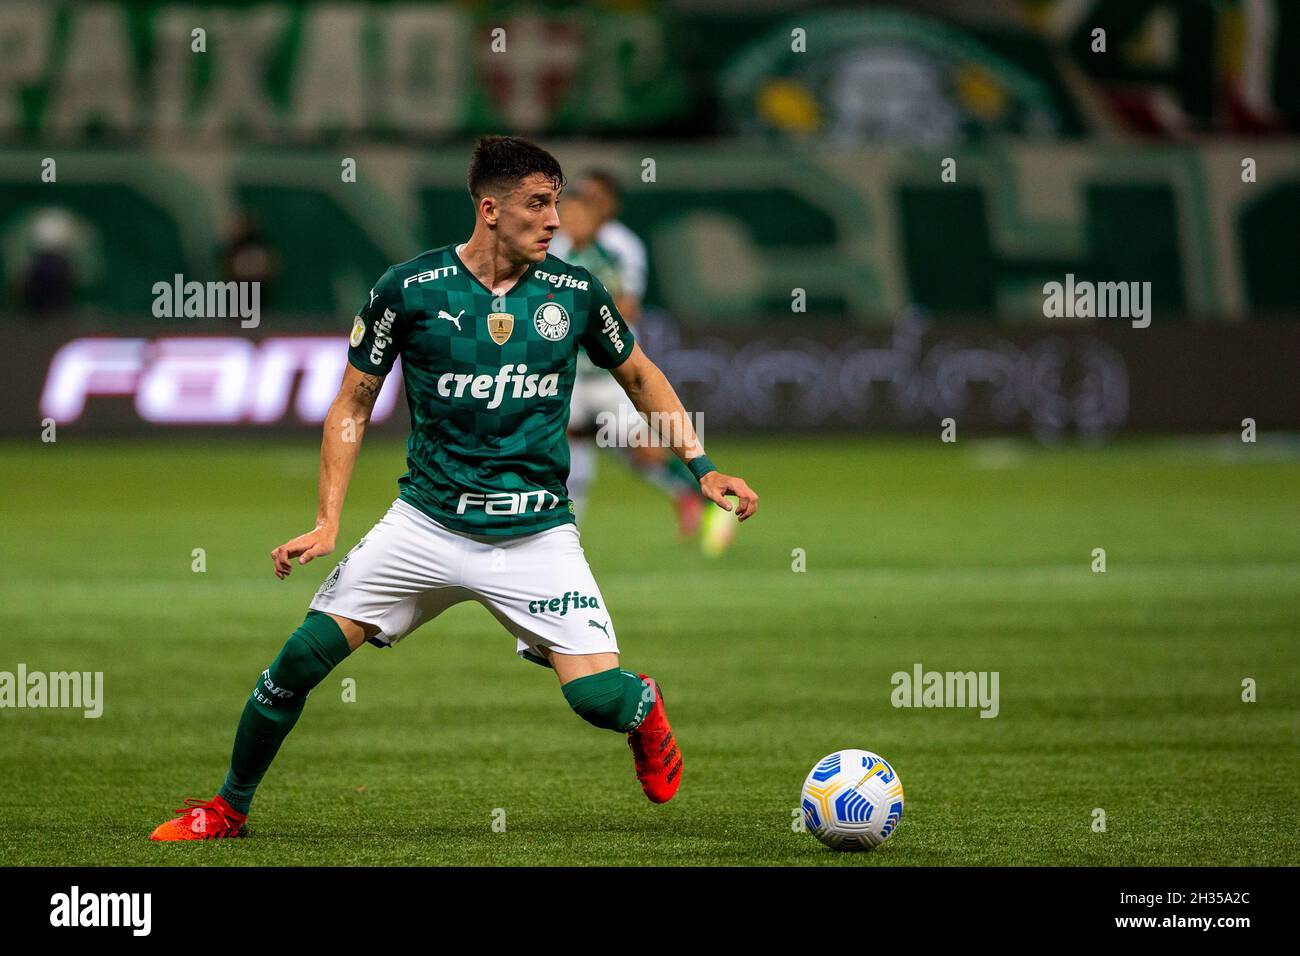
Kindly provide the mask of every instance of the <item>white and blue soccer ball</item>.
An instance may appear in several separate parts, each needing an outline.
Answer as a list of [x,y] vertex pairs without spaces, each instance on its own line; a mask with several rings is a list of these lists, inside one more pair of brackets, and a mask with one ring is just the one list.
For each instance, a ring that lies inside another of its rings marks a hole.
[[903,787],[893,767],[879,755],[865,750],[847,749],[830,754],[818,761],[803,783],[801,806],[805,825],[821,842],[836,850],[868,850],[880,845],[895,832],[901,820],[904,803]]

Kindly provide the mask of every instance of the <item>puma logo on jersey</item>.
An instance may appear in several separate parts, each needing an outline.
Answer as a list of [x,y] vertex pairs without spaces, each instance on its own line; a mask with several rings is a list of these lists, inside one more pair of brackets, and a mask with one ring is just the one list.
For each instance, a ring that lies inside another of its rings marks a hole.
[[444,319],[455,324],[457,331],[461,331],[460,320],[465,311],[463,308],[456,316],[452,316],[447,311],[439,310],[437,314],[440,319]]

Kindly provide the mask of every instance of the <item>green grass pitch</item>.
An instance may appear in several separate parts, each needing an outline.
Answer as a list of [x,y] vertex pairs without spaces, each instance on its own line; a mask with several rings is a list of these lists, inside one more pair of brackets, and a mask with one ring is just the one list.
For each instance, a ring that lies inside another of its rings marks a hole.
[[[56,444],[1,444],[0,669],[104,671],[106,706],[100,720],[61,710],[0,710],[0,855],[6,864],[309,865],[342,864],[1244,865],[1300,863],[1300,457],[1281,449],[1206,440],[1126,441],[1102,450],[1052,449],[1008,441],[712,441],[711,455],[761,492],[761,511],[726,558],[714,563],[675,541],[669,505],[606,455],[582,539],[620,633],[624,664],[660,677],[686,760],[684,786],[673,803],[655,808],[641,796],[623,738],[588,726],[567,708],[551,673],[515,658],[513,642],[477,604],[458,607],[389,651],[364,647],[319,686],[259,792],[246,841],[152,845],[147,834],[189,795],[209,797],[223,777],[237,717],[256,677],[296,626],[316,585],[392,500],[404,457],[398,441],[369,441],[349,495],[339,553],[276,581],[267,552],[310,526],[315,506],[315,442],[92,442],[63,435]],[[896,836],[872,854],[836,854],[790,826],[802,779],[818,757],[846,746],[876,750],[894,763],[907,790],[906,812]],[[928,670],[999,671],[1000,715],[982,720],[974,710],[893,708],[890,676],[919,662]],[[1093,548],[1106,549],[1107,573],[1091,572]],[[1258,702],[1242,702],[1242,679],[1257,681]],[[342,678],[356,679],[356,702],[343,702]],[[205,549],[206,573],[191,571],[194,548]],[[805,550],[806,572],[792,571],[794,548]],[[1094,808],[1106,811],[1106,832],[1093,832]]]

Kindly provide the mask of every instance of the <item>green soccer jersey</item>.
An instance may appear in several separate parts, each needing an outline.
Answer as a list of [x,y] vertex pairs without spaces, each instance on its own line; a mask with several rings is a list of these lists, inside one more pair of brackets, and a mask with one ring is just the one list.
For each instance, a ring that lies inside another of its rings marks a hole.
[[529,268],[507,293],[497,297],[471,274],[450,245],[391,267],[376,284],[354,322],[348,361],[362,372],[386,376],[400,354],[412,428],[407,444],[408,472],[399,479],[399,496],[448,528],[466,533],[507,536],[531,534],[574,520],[566,486],[569,464],[566,430],[579,346],[601,368],[615,368],[630,356],[635,340],[604,286],[587,271],[551,256]]

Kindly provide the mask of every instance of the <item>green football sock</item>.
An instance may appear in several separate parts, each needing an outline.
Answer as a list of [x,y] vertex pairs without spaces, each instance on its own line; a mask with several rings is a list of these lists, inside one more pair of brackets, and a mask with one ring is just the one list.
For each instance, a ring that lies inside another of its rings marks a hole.
[[653,706],[655,699],[654,687],[645,683],[637,675],[615,668],[571,680],[562,686],[562,692],[574,711],[594,726],[626,733],[636,729]]
[[262,674],[244,708],[236,732],[230,768],[219,794],[237,811],[248,814],[255,791],[283,742],[302,713],[308,692],[322,681],[329,672],[351,653],[347,642],[335,621],[323,612],[310,611],[303,623],[290,637],[273,663]]

